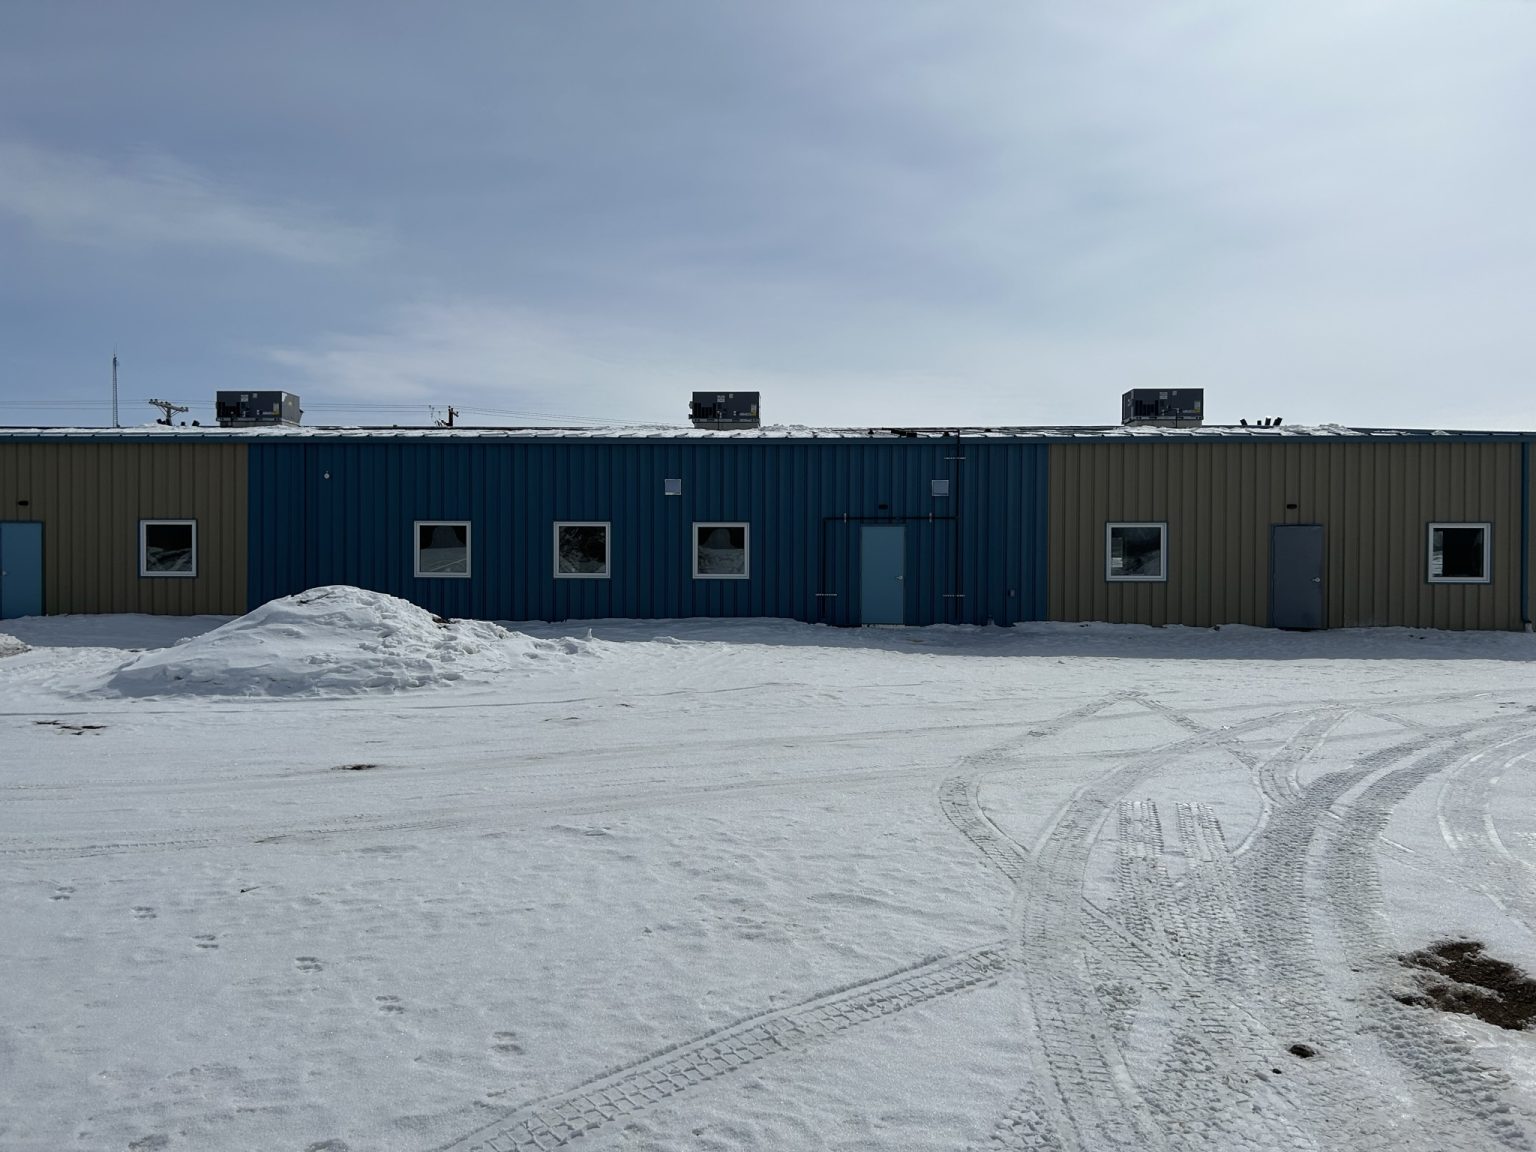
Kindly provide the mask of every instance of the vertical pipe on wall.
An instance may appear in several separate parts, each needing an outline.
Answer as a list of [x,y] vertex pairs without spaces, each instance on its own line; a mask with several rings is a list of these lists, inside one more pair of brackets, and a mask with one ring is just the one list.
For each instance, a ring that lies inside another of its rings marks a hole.
[[1522,627],[1529,632],[1532,627],[1530,612],[1530,535],[1531,531],[1530,468],[1530,440],[1524,440],[1521,444],[1521,527],[1520,550],[1520,606]]
[[[954,570],[952,576],[952,596],[948,601],[954,607],[955,623],[966,623],[963,575],[963,501],[965,492],[963,463],[964,455],[961,444],[961,431],[957,429],[953,432],[955,440],[954,453],[954,477],[951,504],[955,519],[952,528]],[[981,518],[980,523],[985,523],[985,519]]]

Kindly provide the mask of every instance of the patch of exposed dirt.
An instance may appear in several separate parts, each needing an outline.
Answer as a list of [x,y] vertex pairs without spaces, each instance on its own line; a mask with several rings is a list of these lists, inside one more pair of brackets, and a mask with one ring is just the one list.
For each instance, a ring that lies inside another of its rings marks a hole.
[[1502,1028],[1524,1031],[1536,1021],[1536,982],[1515,966],[1486,955],[1481,941],[1441,941],[1425,949],[1399,956],[1400,962],[1414,971],[1418,992],[1397,994],[1395,998],[1406,1004],[1471,1015]]

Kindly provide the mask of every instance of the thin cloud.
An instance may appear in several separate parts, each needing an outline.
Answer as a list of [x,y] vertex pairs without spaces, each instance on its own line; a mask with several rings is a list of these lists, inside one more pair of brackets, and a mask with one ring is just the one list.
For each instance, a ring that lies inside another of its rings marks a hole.
[[297,205],[262,203],[176,160],[161,156],[143,156],[126,166],[114,167],[92,157],[41,148],[26,143],[0,141],[0,212],[17,216],[48,236],[77,243],[141,249],[171,247],[238,249],[277,259],[308,264],[340,264],[359,259],[371,242],[366,230],[324,219],[320,214]]
[[942,395],[955,382],[919,373],[801,372],[743,365],[680,334],[648,329],[596,317],[554,316],[495,301],[457,301],[404,308],[371,333],[330,333],[307,347],[269,347],[261,357],[295,374],[288,387],[300,391],[318,422],[368,421],[370,404],[383,413],[399,412],[401,405],[456,406],[467,413],[469,423],[562,422],[574,419],[685,424],[689,396],[696,390],[755,390],[764,393],[768,421],[786,421],[789,413],[812,414],[815,423],[878,423],[897,414],[892,410],[875,411],[859,399],[880,388]]

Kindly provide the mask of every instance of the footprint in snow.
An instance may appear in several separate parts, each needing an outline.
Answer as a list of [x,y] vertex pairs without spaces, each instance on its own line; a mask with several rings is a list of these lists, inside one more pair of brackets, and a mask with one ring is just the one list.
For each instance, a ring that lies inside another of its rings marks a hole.
[[211,950],[215,950],[219,948],[216,935],[210,934],[203,934],[192,937],[199,949]]
[[70,899],[71,895],[75,892],[75,887],[61,885],[55,887],[55,892],[48,898],[52,901],[64,901]]
[[133,906],[132,911],[133,917],[138,920],[149,920],[157,918],[157,914],[154,908],[150,906]]
[[375,1000],[381,1013],[392,1015],[405,1013],[405,1007],[399,1003],[399,997],[393,996],[375,996]]
[[296,968],[302,972],[316,972],[323,971],[323,965],[319,959],[311,956],[302,956],[296,958],[294,962]]
[[517,1033],[509,1031],[501,1031],[493,1034],[492,1050],[498,1054],[509,1055],[523,1055],[525,1050],[517,1041]]

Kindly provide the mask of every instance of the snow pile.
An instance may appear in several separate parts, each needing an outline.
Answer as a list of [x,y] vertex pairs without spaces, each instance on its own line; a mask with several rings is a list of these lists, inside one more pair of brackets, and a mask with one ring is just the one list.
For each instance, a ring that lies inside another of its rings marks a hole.
[[13,636],[0,632],[0,658],[16,655],[29,650],[29,646]]
[[127,696],[178,695],[286,696],[301,695],[344,695],[373,690],[394,690],[444,684],[471,676],[564,666],[593,648],[592,642],[577,640],[537,640],[482,621],[444,620],[400,598],[346,586],[330,586],[275,600],[216,629],[131,659],[107,678],[105,691]]

